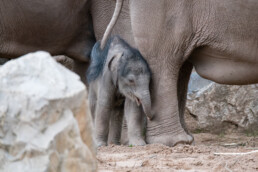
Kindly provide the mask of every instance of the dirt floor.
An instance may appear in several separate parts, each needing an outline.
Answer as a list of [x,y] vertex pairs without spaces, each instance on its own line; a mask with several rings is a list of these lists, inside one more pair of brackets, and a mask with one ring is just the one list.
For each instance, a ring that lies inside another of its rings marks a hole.
[[[148,172],[153,171],[160,171],[164,172],[169,171],[212,171],[216,172],[220,171],[225,172],[242,172],[240,171],[249,172],[258,171],[258,136],[248,136],[245,134],[234,134],[226,135],[222,134],[218,135],[206,133],[200,133],[198,134],[194,134],[195,138],[195,146],[183,145],[179,145],[173,148],[162,145],[152,145],[132,147],[128,146],[116,146],[112,145],[107,147],[103,147],[99,148],[97,158],[99,163],[98,166],[100,172],[123,171],[129,172],[132,171],[144,171]],[[217,154],[215,153],[238,153],[236,154]]]

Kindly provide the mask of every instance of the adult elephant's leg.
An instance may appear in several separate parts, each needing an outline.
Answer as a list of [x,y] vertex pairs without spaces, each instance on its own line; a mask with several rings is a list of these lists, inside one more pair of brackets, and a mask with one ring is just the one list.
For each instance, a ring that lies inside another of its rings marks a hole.
[[10,60],[6,58],[0,58],[0,65],[2,65],[6,63],[6,62]]
[[58,56],[53,56],[54,59],[61,64],[70,70],[72,70],[73,72],[74,66],[74,60],[69,57],[68,57],[64,55],[56,55]]
[[183,128],[179,115],[179,105],[177,97],[178,97],[178,91],[177,82],[178,80],[180,67],[178,67],[179,65],[167,58],[159,59],[161,62],[154,64],[150,61],[150,65],[152,69],[153,76],[152,91],[153,105],[153,109],[155,113],[154,119],[152,121],[148,121],[147,129],[146,138],[147,143],[161,143],[166,145],[173,146],[179,143],[191,143],[193,139],[190,135],[187,134]]
[[183,65],[184,60],[188,57],[194,46],[192,34],[193,30],[191,18],[191,6],[189,6],[187,1],[181,1],[163,0],[159,1],[153,0],[132,0],[130,3],[130,11],[133,34],[137,48],[139,49],[149,64],[152,71],[151,95],[152,99],[152,107],[155,113],[153,121],[148,121],[147,128],[146,139],[147,143],[160,143],[173,146],[179,143],[191,143],[194,139],[185,130],[179,116],[180,112],[178,98],[178,83],[180,74],[180,70]]
[[76,60],[74,60],[74,66],[73,71],[79,75],[83,83],[87,86],[88,86],[87,83],[86,76],[86,72],[88,68],[89,64],[89,62],[83,62]]
[[80,61],[73,58],[73,59],[69,57],[62,55],[58,55],[60,56],[54,56],[54,59],[58,62],[65,66],[67,68],[73,71],[79,75],[81,79],[81,80],[87,87],[86,72],[89,65],[89,62],[85,61]]
[[190,132],[188,130],[186,125],[185,124],[184,116],[185,108],[187,97],[187,93],[188,85],[190,77],[192,71],[193,65],[187,61],[185,61],[180,70],[177,84],[178,91],[177,89],[178,101],[179,111],[180,121],[182,125],[182,126],[187,133],[192,136]]

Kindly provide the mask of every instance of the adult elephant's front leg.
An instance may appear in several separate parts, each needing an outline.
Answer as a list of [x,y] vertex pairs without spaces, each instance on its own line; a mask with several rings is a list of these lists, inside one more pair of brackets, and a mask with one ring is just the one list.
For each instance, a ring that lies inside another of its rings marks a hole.
[[166,145],[173,146],[179,143],[186,143],[190,144],[193,140],[192,136],[188,135],[182,126],[179,115],[178,89],[177,83],[179,74],[180,66],[175,63],[176,62],[172,63],[171,60],[165,58],[161,60],[159,64],[154,64],[150,61],[152,69],[153,76],[152,91],[153,105],[153,109],[155,113],[155,117],[152,121],[148,121],[147,129],[146,138],[147,143],[161,143]]
[[[155,112],[154,119],[147,122],[147,128],[146,139],[147,143],[161,143],[169,146],[173,146],[179,143],[190,143],[193,141],[193,137],[188,134],[181,123],[184,120],[180,120],[180,112],[183,112],[184,103],[183,99],[177,97],[186,95],[179,89],[178,85],[180,69],[194,47],[192,41],[192,36],[193,30],[191,19],[191,6],[188,1],[158,0],[130,0],[130,15],[135,43],[138,48],[149,64],[152,72],[152,85],[151,83],[152,110]],[[186,87],[180,85],[180,88],[184,91]]]

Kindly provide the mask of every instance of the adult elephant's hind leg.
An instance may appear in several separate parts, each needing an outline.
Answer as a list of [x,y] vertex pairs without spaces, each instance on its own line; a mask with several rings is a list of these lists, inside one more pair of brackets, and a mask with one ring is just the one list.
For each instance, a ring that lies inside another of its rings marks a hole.
[[6,62],[10,60],[6,58],[0,58],[0,65],[2,65],[6,63]]
[[190,77],[192,71],[193,65],[187,61],[185,61],[181,68],[179,72],[179,75],[177,85],[178,104],[179,112],[180,121],[182,126],[187,133],[188,134],[192,136],[190,132],[188,130],[185,123],[184,117],[186,101],[187,101],[187,95],[188,85]]
[[89,64],[89,62],[83,62],[76,60],[74,60],[74,67],[73,71],[79,75],[81,79],[81,80],[88,88],[88,84],[86,78],[86,72],[88,68]]
[[65,66],[67,68],[71,70],[80,76],[82,82],[87,86],[86,73],[87,70],[89,65],[89,62],[76,60],[74,57],[72,58],[69,57],[64,55],[57,55],[59,56],[54,56],[54,59],[58,62]]

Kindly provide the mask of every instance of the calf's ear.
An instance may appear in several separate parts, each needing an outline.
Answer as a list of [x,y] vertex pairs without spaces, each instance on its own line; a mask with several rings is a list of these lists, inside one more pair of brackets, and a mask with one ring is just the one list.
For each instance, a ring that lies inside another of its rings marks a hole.
[[118,53],[112,56],[108,63],[108,69],[111,71],[115,70],[116,69],[117,69],[118,62],[121,57],[123,56],[123,52],[119,52],[121,53]]
[[118,78],[117,74],[118,76],[118,70],[117,72],[118,67],[117,67],[119,63],[118,63],[120,58],[123,56],[123,53],[118,53],[114,55],[113,55],[111,59],[109,60],[108,65],[108,70],[112,72],[112,80],[114,85],[117,85],[118,83]]

